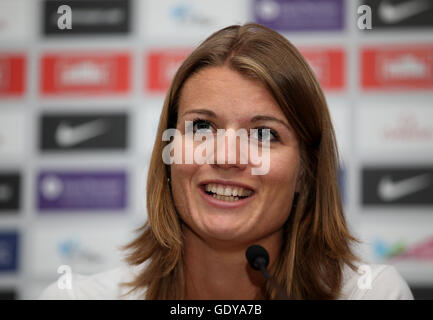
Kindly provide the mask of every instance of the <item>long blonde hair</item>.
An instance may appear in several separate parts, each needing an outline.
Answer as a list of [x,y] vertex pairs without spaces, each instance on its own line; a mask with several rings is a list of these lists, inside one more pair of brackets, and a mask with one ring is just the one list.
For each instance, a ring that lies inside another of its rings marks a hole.
[[[261,81],[276,100],[299,139],[302,170],[301,190],[284,226],[284,239],[279,257],[271,272],[290,297],[297,299],[335,299],[340,294],[344,264],[354,268],[353,262],[357,260],[350,247],[351,242],[356,241],[347,228],[337,181],[338,159],[335,137],[325,98],[320,86],[309,66],[295,47],[286,39],[275,31],[257,24],[247,24],[227,27],[211,35],[188,56],[178,70],[167,93],[161,115],[148,173],[147,188],[148,221],[139,229],[139,235],[124,248],[128,250],[127,263],[138,266],[146,262],[146,266],[128,286],[135,290],[146,288],[145,299],[185,299],[185,280],[183,264],[183,239],[180,219],[175,208],[169,181],[169,167],[162,162],[162,150],[168,142],[161,140],[164,130],[176,127],[179,96],[185,81],[193,74],[204,68],[212,66],[227,66],[245,76]],[[272,299],[276,297],[276,292],[267,286],[264,290],[266,298]]]

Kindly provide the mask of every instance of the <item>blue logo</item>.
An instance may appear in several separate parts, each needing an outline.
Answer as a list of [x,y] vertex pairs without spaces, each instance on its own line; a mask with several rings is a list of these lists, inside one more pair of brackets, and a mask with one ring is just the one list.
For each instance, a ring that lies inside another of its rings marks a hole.
[[73,237],[61,241],[58,246],[58,251],[60,255],[63,259],[67,259],[68,261],[73,263],[79,261],[90,263],[101,263],[103,259],[101,255],[96,252],[89,250],[83,243],[80,239]]
[[207,17],[190,5],[186,4],[180,4],[170,9],[170,15],[174,21],[178,22],[178,23],[195,25],[202,26],[211,25],[214,23],[210,17]]
[[17,255],[18,247],[18,236],[17,232],[12,231],[10,232],[0,232],[0,272],[12,272],[17,271],[18,261],[17,262],[18,253]]

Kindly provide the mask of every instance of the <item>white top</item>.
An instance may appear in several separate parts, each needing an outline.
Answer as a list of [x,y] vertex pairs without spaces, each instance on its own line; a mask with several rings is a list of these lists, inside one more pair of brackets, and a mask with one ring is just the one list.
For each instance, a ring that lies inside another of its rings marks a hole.
[[[121,287],[120,283],[132,280],[138,269],[126,266],[88,276],[73,274],[70,289],[64,288],[67,281],[61,278],[57,281],[46,288],[38,299],[51,300],[65,300],[69,299],[96,300],[140,299],[144,291],[125,295],[129,289],[128,287]],[[406,282],[392,265],[363,265],[357,272],[347,267],[344,270],[343,283],[342,291],[339,299],[344,300],[414,300],[413,296]]]

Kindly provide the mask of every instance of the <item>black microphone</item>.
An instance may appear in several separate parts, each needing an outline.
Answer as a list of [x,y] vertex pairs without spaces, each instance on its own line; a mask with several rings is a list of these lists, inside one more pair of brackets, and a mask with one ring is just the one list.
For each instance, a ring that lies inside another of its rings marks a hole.
[[268,280],[272,287],[276,288],[278,298],[281,300],[290,300],[286,293],[281,287],[269,273],[266,269],[269,263],[269,255],[266,249],[259,245],[251,245],[246,251],[246,257],[251,267],[256,270],[260,270],[263,276]]

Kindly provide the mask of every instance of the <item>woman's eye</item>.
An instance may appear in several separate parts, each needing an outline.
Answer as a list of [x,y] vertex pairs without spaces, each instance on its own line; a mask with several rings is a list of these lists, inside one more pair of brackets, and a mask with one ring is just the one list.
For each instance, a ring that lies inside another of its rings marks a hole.
[[193,132],[196,133],[196,132],[203,133],[207,133],[212,132],[212,127],[210,122],[206,120],[198,119],[197,119],[193,121]]
[[273,141],[277,139],[278,137],[278,136],[274,130],[267,128],[258,128],[253,131],[253,138],[254,138],[260,141],[265,141],[263,140],[269,141]]

